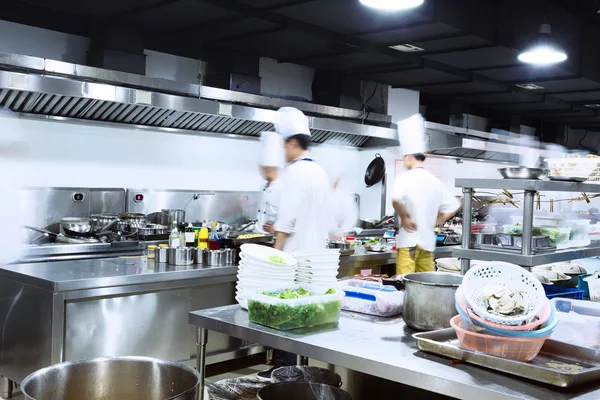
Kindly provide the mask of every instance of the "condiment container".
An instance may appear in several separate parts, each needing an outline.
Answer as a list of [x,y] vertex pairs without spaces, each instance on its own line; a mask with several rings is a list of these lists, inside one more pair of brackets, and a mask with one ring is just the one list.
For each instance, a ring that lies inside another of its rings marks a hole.
[[171,265],[183,266],[184,265],[190,265],[193,263],[192,248],[184,247],[180,247],[174,248],[170,247],[168,250],[168,263]]
[[168,247],[159,246],[154,250],[155,254],[155,262],[158,263],[167,263],[168,261]]

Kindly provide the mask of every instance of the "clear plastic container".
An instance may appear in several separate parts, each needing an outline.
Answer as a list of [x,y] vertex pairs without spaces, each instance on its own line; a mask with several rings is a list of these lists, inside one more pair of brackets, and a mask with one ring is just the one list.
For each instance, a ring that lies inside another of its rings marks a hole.
[[559,321],[556,329],[552,335],[552,340],[563,342],[577,346],[600,350],[600,337],[597,332],[600,332],[600,303],[563,298],[555,298],[550,301],[555,305],[558,312],[558,317]]
[[252,295],[248,301],[249,321],[280,330],[289,330],[304,327],[308,327],[331,323],[338,323],[344,292],[336,289],[333,294],[325,294],[326,290],[321,289],[308,285],[295,285],[277,290],[269,290],[269,293],[279,293],[288,289],[297,290],[301,287],[309,292],[310,296],[293,299],[282,299],[261,293]]
[[493,356],[525,362],[533,360],[539,353],[544,343],[550,337],[534,338],[507,337],[487,335],[469,331],[463,327],[461,315],[457,315],[451,319],[450,324],[455,330],[460,343],[463,348],[484,353]]
[[342,301],[342,309],[348,311],[357,312],[376,316],[389,317],[397,315],[402,312],[404,300],[404,292],[398,291],[392,286],[384,286],[380,288],[366,286],[362,288],[347,286],[341,288],[345,292],[345,296]]

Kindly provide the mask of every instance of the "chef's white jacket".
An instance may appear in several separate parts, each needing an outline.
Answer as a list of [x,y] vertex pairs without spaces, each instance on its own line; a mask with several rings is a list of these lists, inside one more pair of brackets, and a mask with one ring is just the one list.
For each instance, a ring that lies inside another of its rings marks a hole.
[[393,191],[392,198],[401,202],[404,206],[409,216],[417,226],[417,231],[409,233],[400,228],[397,238],[397,248],[409,248],[417,246],[426,251],[434,252],[436,244],[436,236],[434,230],[438,213],[447,213],[456,211],[460,204],[456,197],[445,187],[443,183],[424,168],[416,168],[405,172],[396,179]]
[[356,227],[359,216],[359,212],[357,204],[353,195],[348,191],[339,187],[333,189],[330,204],[334,226],[330,232],[336,236],[342,232],[346,232]]
[[263,190],[260,206],[257,215],[256,232],[266,234],[269,232],[264,231],[263,226],[268,222],[276,223],[279,212],[279,208],[281,188],[281,183],[280,179],[276,179],[268,184]]
[[310,158],[302,158],[293,162],[285,168],[281,177],[281,194],[279,206],[279,215],[275,224],[275,230],[289,235],[282,250],[289,253],[301,251],[308,251],[326,248],[328,232],[333,225],[330,207],[331,186],[324,170]]

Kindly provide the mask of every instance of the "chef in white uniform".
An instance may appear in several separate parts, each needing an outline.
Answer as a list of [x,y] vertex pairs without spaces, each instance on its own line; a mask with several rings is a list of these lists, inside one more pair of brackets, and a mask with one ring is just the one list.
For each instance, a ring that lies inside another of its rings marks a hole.
[[260,206],[257,215],[256,232],[266,234],[275,234],[274,225],[279,213],[279,206],[281,187],[281,182],[279,178],[280,171],[284,166],[284,158],[283,141],[280,135],[274,132],[265,132],[261,134],[260,145],[259,164],[261,169],[261,173],[267,182],[263,190]]
[[350,231],[355,228],[359,217],[359,210],[354,195],[341,184],[345,164],[337,161],[336,168],[332,175],[332,193],[330,201],[331,211],[334,225],[332,229],[329,233],[329,238],[336,240],[342,237],[344,233]]
[[396,177],[392,197],[394,208],[400,217],[401,225],[397,238],[396,274],[402,274],[434,271],[434,261],[433,254],[436,244],[436,239],[434,228],[449,219],[458,211],[460,204],[457,198],[445,187],[443,183],[424,168],[423,163],[425,159],[424,120],[420,114],[416,114],[398,124],[399,136],[404,167],[408,170]]
[[284,107],[278,110],[278,117],[275,124],[276,131],[280,134],[284,142],[285,158],[288,163],[281,177],[281,194],[279,206],[279,215],[275,224],[276,236],[275,248],[291,253],[302,251],[308,251],[326,248],[329,230],[333,227],[333,219],[329,210],[331,187],[326,172],[311,157],[308,151],[308,145],[311,137],[308,118],[298,109],[290,107]]

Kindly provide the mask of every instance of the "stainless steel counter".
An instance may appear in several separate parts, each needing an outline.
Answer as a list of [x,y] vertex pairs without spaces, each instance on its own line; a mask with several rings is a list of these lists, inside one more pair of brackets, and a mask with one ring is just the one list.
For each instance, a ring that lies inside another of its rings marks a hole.
[[[466,364],[452,364],[448,359],[424,353],[417,349],[412,333],[405,325],[402,318],[378,318],[343,312],[338,327],[282,332],[248,322],[248,314],[238,306],[228,306],[189,313],[189,323],[197,327],[260,343],[266,346],[292,352],[307,357],[440,394],[461,399],[546,399],[561,400],[568,399],[600,399],[600,387],[587,387],[566,391],[557,388],[540,386],[530,382]],[[208,344],[213,333],[208,332]]]
[[237,266],[212,267],[195,265],[189,266],[173,266],[165,264],[159,264],[144,257],[124,257],[120,258],[113,258],[18,264],[5,266],[0,269],[0,278],[6,278],[26,284],[55,292],[100,288],[119,286],[165,282],[203,278],[229,277],[228,281],[236,281]]
[[[343,267],[352,264],[358,265],[365,264],[378,264],[380,265],[395,264],[396,256],[396,252],[384,252],[380,253],[376,252],[368,252],[362,255],[342,256],[340,259],[340,266]],[[441,247],[436,247],[434,254],[434,258],[451,257],[453,249],[459,248],[461,246],[445,246]]]

